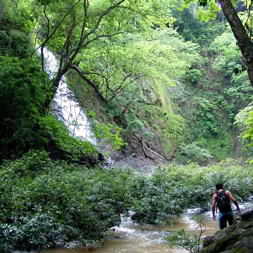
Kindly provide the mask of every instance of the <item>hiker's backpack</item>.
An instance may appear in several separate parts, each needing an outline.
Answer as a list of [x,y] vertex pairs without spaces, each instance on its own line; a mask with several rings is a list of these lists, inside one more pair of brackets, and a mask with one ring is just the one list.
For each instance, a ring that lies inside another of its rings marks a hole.
[[220,212],[223,213],[230,212],[232,210],[231,207],[230,199],[227,193],[223,190],[224,191],[218,191],[216,196],[216,200],[217,206]]

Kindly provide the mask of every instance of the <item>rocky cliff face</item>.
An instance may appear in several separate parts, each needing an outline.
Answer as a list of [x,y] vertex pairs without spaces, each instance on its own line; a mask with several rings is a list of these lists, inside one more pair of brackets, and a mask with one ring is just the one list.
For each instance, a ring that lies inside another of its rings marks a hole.
[[253,208],[252,210],[248,210],[242,213],[241,217],[241,221],[231,226],[226,229],[218,231],[213,237],[209,237],[204,242],[204,247],[201,251],[201,253],[253,253]]

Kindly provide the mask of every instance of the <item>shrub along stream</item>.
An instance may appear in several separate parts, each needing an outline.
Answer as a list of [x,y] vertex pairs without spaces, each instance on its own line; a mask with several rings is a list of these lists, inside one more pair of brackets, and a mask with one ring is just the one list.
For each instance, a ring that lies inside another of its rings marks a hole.
[[200,167],[196,165],[181,166],[175,165],[160,169],[151,177],[139,176],[130,171],[124,171],[117,169],[89,169],[85,167],[74,165],[65,161],[52,161],[45,151],[30,151],[20,159],[13,161],[5,161],[0,168],[0,205],[1,209],[0,218],[0,252],[10,252],[15,249],[26,250],[45,248],[62,247],[68,242],[76,240],[85,245],[96,242],[104,238],[105,232],[111,227],[120,224],[120,214],[130,210],[135,212],[134,218],[139,222],[151,223],[155,224],[169,222],[172,216],[181,214],[185,208],[196,206],[207,207],[214,184],[221,181],[241,200],[252,194],[253,182],[252,168],[247,166],[243,167],[233,162],[222,163],[209,167]]

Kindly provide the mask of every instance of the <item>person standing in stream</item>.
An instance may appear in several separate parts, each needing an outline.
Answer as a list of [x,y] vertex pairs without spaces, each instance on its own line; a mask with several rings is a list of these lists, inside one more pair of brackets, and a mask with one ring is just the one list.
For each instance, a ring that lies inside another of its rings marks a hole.
[[216,192],[213,194],[212,199],[212,213],[214,221],[216,218],[216,212],[218,208],[219,212],[219,225],[220,229],[227,227],[227,223],[230,225],[232,225],[234,221],[233,213],[231,205],[231,201],[233,202],[237,209],[240,214],[240,209],[238,204],[236,200],[230,192],[224,190],[223,184],[217,184],[216,187]]

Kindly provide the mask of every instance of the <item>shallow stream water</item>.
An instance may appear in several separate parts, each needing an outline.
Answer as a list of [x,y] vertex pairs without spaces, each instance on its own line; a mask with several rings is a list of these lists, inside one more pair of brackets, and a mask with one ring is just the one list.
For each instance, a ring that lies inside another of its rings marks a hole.
[[[102,247],[98,248],[76,248],[54,249],[37,252],[26,252],[16,251],[11,253],[87,253],[91,252],[96,253],[187,253],[188,251],[178,248],[170,248],[164,238],[171,233],[183,229],[186,231],[197,234],[200,234],[200,228],[195,218],[201,218],[204,230],[203,236],[212,235],[218,230],[217,222],[212,220],[210,211],[201,214],[197,214],[202,210],[198,209],[189,209],[171,225],[163,226],[145,225],[141,225],[133,222],[130,216],[122,216],[120,226],[111,228],[110,235],[110,239],[106,240]],[[253,196],[249,201],[239,205],[242,211],[249,208],[253,209]]]
[[[199,210],[194,209],[190,209],[186,213],[176,220],[174,224],[170,226],[139,225],[133,222],[130,217],[122,217],[122,222],[120,226],[112,228],[112,239],[107,240],[101,248],[81,249],[66,249],[46,250],[42,253],[85,253],[89,252],[100,253],[183,253],[188,252],[182,249],[176,248],[170,248],[164,239],[166,235],[174,231],[182,229],[189,231],[193,233],[198,233],[200,228],[196,221],[194,219],[194,213]],[[216,222],[212,221],[210,216],[210,212],[206,212],[205,214],[202,214],[204,220],[205,228],[205,235],[213,234],[217,230],[217,226]]]

